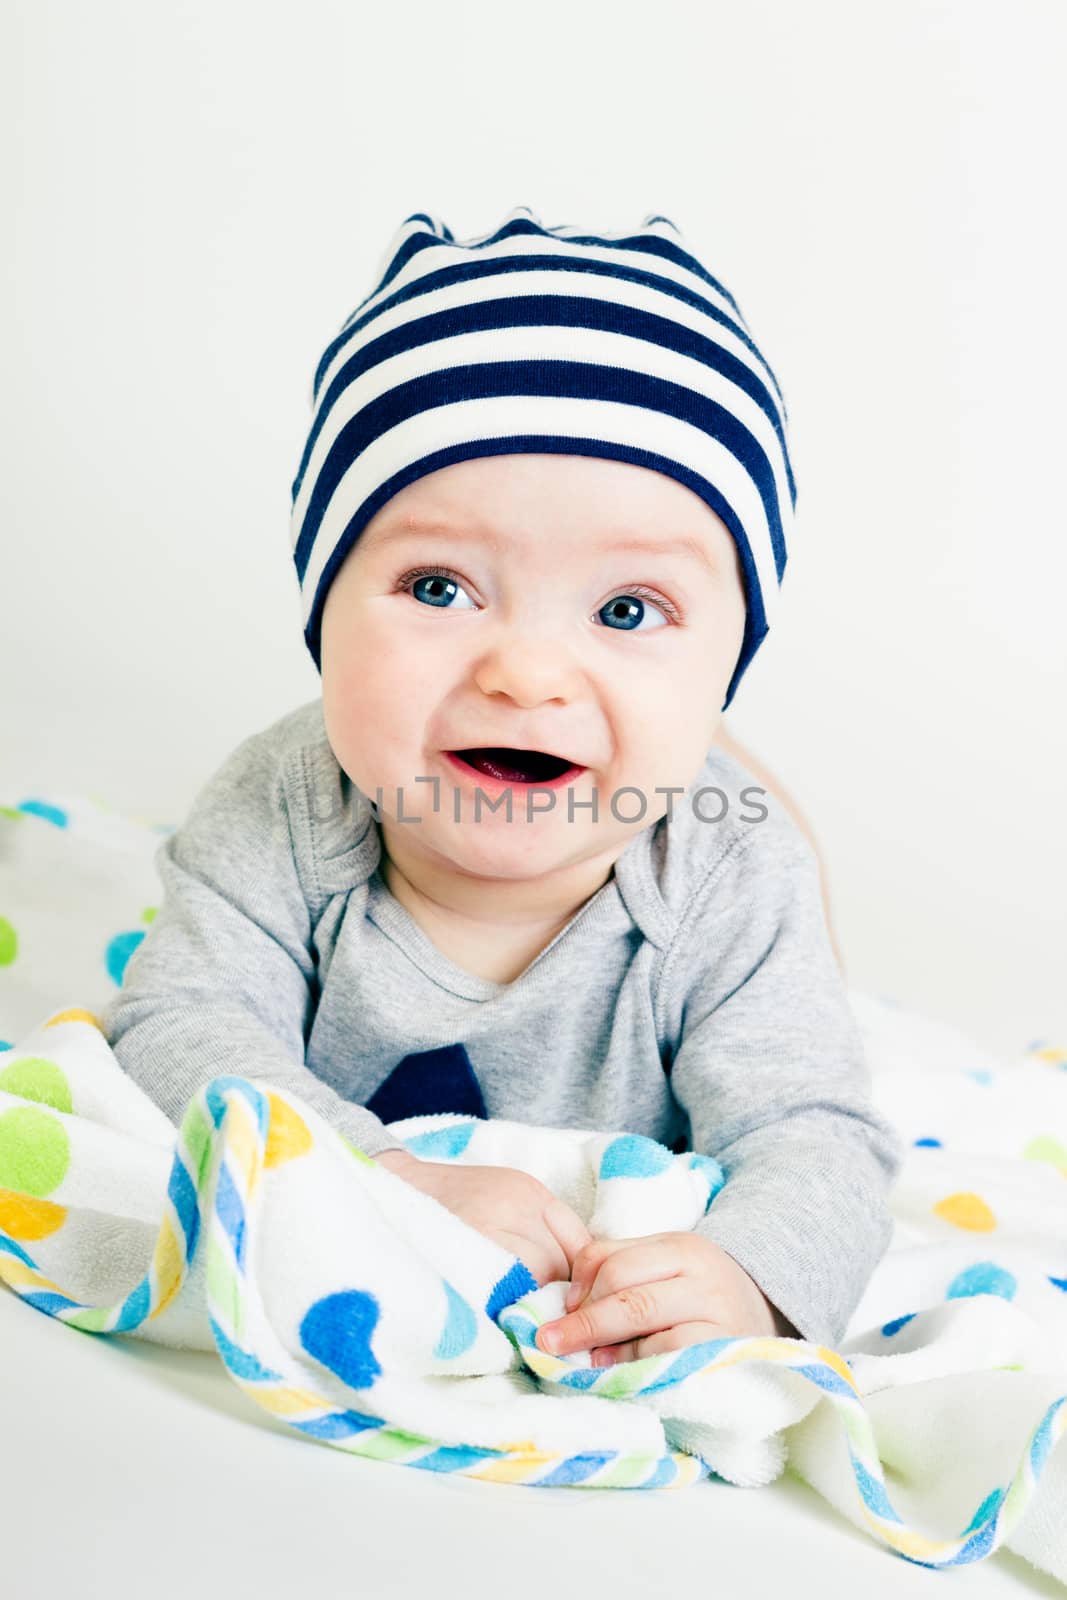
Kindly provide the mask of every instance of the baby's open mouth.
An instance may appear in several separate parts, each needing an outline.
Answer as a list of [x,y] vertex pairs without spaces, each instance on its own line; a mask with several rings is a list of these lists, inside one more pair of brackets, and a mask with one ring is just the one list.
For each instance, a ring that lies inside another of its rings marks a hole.
[[509,783],[544,783],[580,769],[565,759],[543,752],[517,749],[508,747],[477,747],[448,752],[482,775]]

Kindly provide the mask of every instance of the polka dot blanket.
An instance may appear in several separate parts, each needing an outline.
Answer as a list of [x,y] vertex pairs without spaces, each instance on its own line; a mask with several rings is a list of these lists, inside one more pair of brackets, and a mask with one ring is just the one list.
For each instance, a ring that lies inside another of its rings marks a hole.
[[[154,854],[168,826],[122,816],[86,796],[12,797],[0,815],[0,1280],[31,1307],[84,1333],[181,1345],[213,1353],[248,1400],[317,1443],[394,1465],[527,1486],[667,1489],[720,1480],[756,1487],[792,1471],[891,1553],[931,1568],[975,1563],[1005,1545],[1067,1582],[1067,1354],[1067,1052],[1033,1040],[1012,1059],[991,1059],[965,1037],[882,997],[850,990],[872,1068],[876,1097],[909,1147],[894,1193],[895,1234],[837,1350],[794,1339],[734,1337],[595,1370],[586,1354],[554,1358],[535,1347],[536,1328],[563,1313],[563,1282],[538,1287],[523,1263],[357,1149],[296,1098],[237,1077],[216,1077],[197,1091],[177,1128],[123,1073],[96,1021],[154,913]],[[625,1237],[695,1225],[723,1183],[716,1163],[639,1138],[441,1114],[390,1124],[409,1149],[432,1160],[507,1165],[532,1172],[581,1213],[596,1237]]]

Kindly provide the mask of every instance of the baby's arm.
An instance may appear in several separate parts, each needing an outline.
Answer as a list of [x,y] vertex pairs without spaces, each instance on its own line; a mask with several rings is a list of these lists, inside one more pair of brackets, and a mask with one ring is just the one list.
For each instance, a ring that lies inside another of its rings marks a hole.
[[695,892],[663,965],[664,1003],[684,1018],[671,1070],[672,1092],[689,1116],[693,1149],[716,1158],[728,1180],[695,1230],[727,1251],[804,1338],[836,1344],[893,1234],[888,1195],[903,1156],[899,1138],[870,1100],[870,1081],[860,1033],[827,938],[815,852],[792,824],[773,814],[741,838]]
[[368,1155],[404,1148],[373,1113],[342,1096],[303,1064],[318,986],[311,914],[298,870],[281,762],[263,735],[254,735],[235,750],[198,795],[184,824],[159,847],[154,860],[164,889],[158,914],[126,967],[123,984],[102,1015],[104,1031],[121,1067],[178,1126],[194,1092],[215,1075],[232,1074],[292,1091]]

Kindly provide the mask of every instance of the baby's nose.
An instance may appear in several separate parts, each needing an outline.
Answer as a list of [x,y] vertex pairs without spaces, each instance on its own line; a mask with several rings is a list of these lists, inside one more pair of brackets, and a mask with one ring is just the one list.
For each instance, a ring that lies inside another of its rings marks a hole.
[[521,706],[532,706],[549,700],[570,701],[580,692],[581,674],[572,651],[558,636],[547,631],[518,628],[502,630],[480,659],[475,670],[476,681],[484,694],[506,694]]

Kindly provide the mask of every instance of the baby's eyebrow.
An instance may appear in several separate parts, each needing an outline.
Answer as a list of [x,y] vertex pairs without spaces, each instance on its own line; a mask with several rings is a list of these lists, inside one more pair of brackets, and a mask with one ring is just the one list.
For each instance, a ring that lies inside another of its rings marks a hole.
[[[656,556],[680,556],[698,564],[713,578],[719,576],[718,567],[701,541],[693,535],[680,535],[671,538],[651,539],[645,535],[607,535],[598,546],[600,553],[626,552]],[[506,553],[509,544],[493,528],[479,524],[459,524],[438,520],[427,520],[392,524],[379,532],[377,543],[396,542],[405,537],[445,536],[455,540],[484,543],[494,550]]]
[[718,577],[718,567],[700,540],[691,535],[680,535],[671,539],[651,540],[644,537],[612,538],[604,544],[605,551],[625,551],[631,553],[646,553],[653,556],[671,555],[684,556],[697,563],[712,577]]

